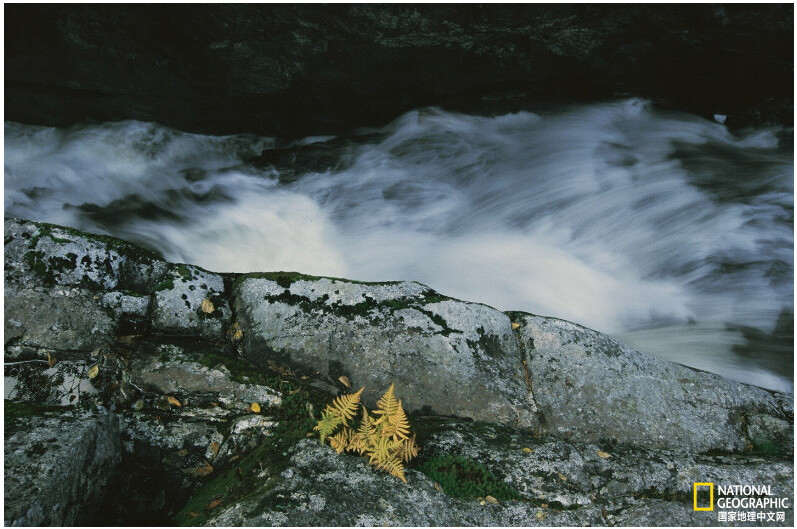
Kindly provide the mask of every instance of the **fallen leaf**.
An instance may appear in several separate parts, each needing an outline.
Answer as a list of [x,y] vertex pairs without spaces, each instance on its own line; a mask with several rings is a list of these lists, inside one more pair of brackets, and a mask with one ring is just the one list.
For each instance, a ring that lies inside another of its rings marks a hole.
[[306,437],[312,437],[315,435],[311,432],[308,432],[306,435]]
[[292,395],[298,393],[301,389],[302,388],[298,388],[293,390],[292,390],[287,394]]
[[97,377],[99,372],[99,366],[100,365],[96,364],[95,365],[88,369],[88,376],[91,380]]
[[230,327],[227,332],[229,338],[233,341],[239,341],[243,336],[242,328],[238,322],[234,322]]
[[546,518],[547,514],[541,511],[538,511],[536,514],[536,519],[539,520],[543,520]]
[[442,487],[436,482],[434,482],[434,486],[435,490],[440,491],[442,491]]
[[251,411],[255,413],[260,413],[261,409],[258,403],[252,403],[250,406]]
[[524,452],[527,453],[531,453],[534,451],[531,448],[525,447],[521,450]]
[[539,506],[542,508],[547,508],[549,507],[547,503],[544,503]]
[[174,397],[170,396],[167,396],[167,401],[171,404],[177,407],[181,407],[182,405],[180,401]]
[[218,506],[222,503],[222,499],[217,499],[212,501],[207,505],[206,509],[212,509]]
[[215,309],[215,308],[211,300],[207,298],[206,298],[202,300],[201,307],[202,312],[208,314],[212,313]]
[[56,357],[48,352],[47,353],[48,367],[52,368],[57,362],[58,361]]
[[196,513],[198,512],[190,511],[188,514],[193,517],[196,517],[200,514]]
[[210,449],[213,456],[214,458],[218,453],[220,448],[220,444],[215,441],[210,444]]
[[206,476],[212,473],[214,469],[213,470],[213,466],[209,464],[204,464],[206,465],[201,465],[195,469],[194,474],[196,476],[201,477]]
[[240,458],[240,456],[238,455],[234,455],[228,460],[231,462],[236,460]]
[[520,324],[512,321],[511,326],[513,330],[517,330],[520,326]]
[[567,477],[560,473],[558,473],[558,475],[559,479],[563,481],[567,481]]
[[347,376],[341,376],[340,375],[339,380],[342,384],[348,388],[351,388],[351,383]]
[[485,496],[485,500],[493,504],[497,504],[500,502],[496,498],[490,495],[486,495],[488,496]]
[[89,354],[93,357],[97,357],[99,354],[99,349],[95,349]]
[[480,505],[486,505],[487,502],[483,500],[481,502],[480,500]]
[[604,459],[607,459],[613,457],[609,453],[599,450],[598,449],[597,454],[598,456]]
[[302,378],[300,379],[304,380],[307,380],[309,377],[305,375],[300,377]]

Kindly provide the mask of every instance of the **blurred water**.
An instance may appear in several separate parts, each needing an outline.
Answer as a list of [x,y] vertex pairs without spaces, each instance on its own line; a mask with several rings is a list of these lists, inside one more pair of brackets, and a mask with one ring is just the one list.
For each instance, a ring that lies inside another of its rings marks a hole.
[[[638,99],[611,103],[481,118],[425,108],[402,116],[366,144],[340,146],[340,155],[350,162],[323,172],[304,171],[280,181],[280,169],[258,169],[245,162],[276,141],[247,135],[218,137],[188,134],[154,124],[131,121],[62,129],[5,123],[5,214],[121,236],[159,250],[167,259],[197,264],[215,271],[291,270],[365,280],[417,280],[451,296],[509,309],[561,317],[613,335],[642,351],[766,387],[792,389],[793,330],[793,164],[792,129],[766,128],[733,135],[722,125],[695,116],[659,112]],[[327,138],[308,138],[304,145]]]

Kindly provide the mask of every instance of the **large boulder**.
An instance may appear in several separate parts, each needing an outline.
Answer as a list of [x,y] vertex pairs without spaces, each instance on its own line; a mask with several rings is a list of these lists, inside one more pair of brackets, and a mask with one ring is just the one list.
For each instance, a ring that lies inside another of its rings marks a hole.
[[421,410],[443,415],[454,415],[530,428],[537,426],[534,403],[525,384],[519,348],[506,315],[487,306],[445,298],[423,285],[411,282],[370,284],[323,278],[263,274],[263,277],[240,277],[235,288],[236,315],[243,329],[245,358],[264,366],[269,360],[289,362],[313,374],[318,373],[334,381],[345,375],[355,387],[365,386],[364,400],[373,404],[392,382],[396,384],[407,411]]
[[612,440],[649,447],[666,448],[678,447],[693,452],[703,452],[711,450],[740,451],[773,439],[781,439],[781,447],[790,452],[793,442],[793,396],[739,383],[716,375],[647,356],[619,343],[600,333],[560,319],[514,313],[522,346],[525,351],[534,397],[549,433],[566,438],[595,441]]

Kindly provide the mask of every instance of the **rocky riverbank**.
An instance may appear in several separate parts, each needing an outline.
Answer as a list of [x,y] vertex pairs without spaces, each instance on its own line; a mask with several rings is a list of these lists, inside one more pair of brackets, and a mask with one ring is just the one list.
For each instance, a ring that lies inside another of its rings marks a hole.
[[[717,513],[692,511],[693,482],[770,484],[775,495],[793,497],[793,395],[769,391],[643,355],[599,333],[562,320],[523,313],[503,313],[488,306],[452,299],[414,282],[367,283],[289,273],[216,274],[191,265],[168,263],[149,251],[116,239],[19,219],[5,219],[5,521],[7,525],[120,524],[265,525],[717,525]],[[365,387],[364,400],[370,406],[393,381],[418,434],[421,453],[407,471],[408,485],[372,469],[363,459],[337,454],[308,436],[322,406],[347,389],[340,378]],[[781,522],[755,522],[749,525],[792,525],[792,507]],[[468,472],[434,474],[457,465]],[[481,496],[469,495],[467,484],[479,487]]]

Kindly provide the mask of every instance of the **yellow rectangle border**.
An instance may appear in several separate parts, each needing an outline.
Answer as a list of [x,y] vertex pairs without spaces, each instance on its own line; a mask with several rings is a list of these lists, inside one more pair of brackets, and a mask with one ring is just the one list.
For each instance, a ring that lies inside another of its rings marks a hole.
[[[701,483],[695,482],[693,486],[693,505],[694,511],[714,511],[714,484],[709,482]],[[709,487],[709,491],[710,497],[709,507],[698,507],[698,487],[705,486]]]

